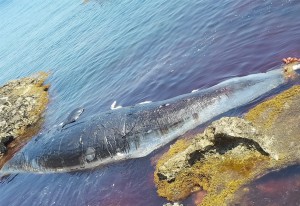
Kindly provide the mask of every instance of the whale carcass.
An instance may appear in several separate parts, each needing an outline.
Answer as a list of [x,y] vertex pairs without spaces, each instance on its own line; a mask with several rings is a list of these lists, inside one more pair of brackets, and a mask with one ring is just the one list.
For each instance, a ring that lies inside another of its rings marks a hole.
[[285,83],[285,78],[282,69],[277,69],[265,73],[253,74],[246,76],[233,78],[220,83],[210,88],[183,95],[163,101],[137,105],[104,112],[82,122],[77,122],[72,125],[61,130],[55,130],[41,135],[31,141],[8,162],[4,166],[1,171],[5,174],[9,173],[30,172],[42,173],[49,172],[65,172],[94,167],[125,159],[143,157],[193,128],[229,110],[245,104],[277,87]]

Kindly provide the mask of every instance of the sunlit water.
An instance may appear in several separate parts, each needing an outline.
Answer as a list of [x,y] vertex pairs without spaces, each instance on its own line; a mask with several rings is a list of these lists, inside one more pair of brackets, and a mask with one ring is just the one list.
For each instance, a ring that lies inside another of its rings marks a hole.
[[[74,108],[82,106],[86,109],[81,118],[88,117],[96,113],[110,109],[111,104],[116,100],[118,105],[126,106],[145,101],[158,101],[189,92],[197,88],[207,88],[229,78],[266,71],[280,64],[281,58],[289,56],[300,56],[299,44],[300,40],[300,2],[296,0],[230,0],[221,1],[203,0],[176,1],[156,0],[92,0],[86,3],[80,1],[0,0],[0,84],[19,77],[26,76],[41,70],[52,72],[47,82],[51,84],[50,94],[51,100],[45,116],[45,128],[49,128],[63,121]],[[104,205],[121,206],[144,205],[150,206],[161,205],[167,201],[157,196],[153,182],[153,158],[167,148],[163,148],[146,157],[123,162],[89,171],[71,173],[39,175],[33,174],[21,174],[2,179],[0,185],[0,205]],[[245,110],[235,110],[234,114],[241,114]],[[186,205],[192,205],[191,200]]]

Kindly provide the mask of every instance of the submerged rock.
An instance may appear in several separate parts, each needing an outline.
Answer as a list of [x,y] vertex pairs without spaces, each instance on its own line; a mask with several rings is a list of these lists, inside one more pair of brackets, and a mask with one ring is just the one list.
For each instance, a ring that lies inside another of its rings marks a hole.
[[48,102],[48,85],[43,85],[44,82],[48,75],[45,73],[40,73],[33,76],[11,81],[1,87],[0,88],[0,154],[2,155],[6,153],[8,144],[18,137],[23,135],[27,132],[29,128],[36,124],[40,119],[42,114],[45,109]]
[[212,123],[203,133],[198,135],[192,140],[180,140],[170,147],[169,151],[161,157],[157,164],[154,177],[158,190],[158,194],[166,198],[171,201],[177,201],[185,198],[195,191],[201,190],[205,190],[207,193],[200,205],[227,205],[234,204],[236,192],[244,185],[265,174],[271,171],[286,167],[286,166],[300,163],[300,129],[299,125],[300,119],[300,86],[295,86],[290,89],[280,94],[275,97],[260,104],[251,110],[245,115],[245,119],[230,117],[223,118]]

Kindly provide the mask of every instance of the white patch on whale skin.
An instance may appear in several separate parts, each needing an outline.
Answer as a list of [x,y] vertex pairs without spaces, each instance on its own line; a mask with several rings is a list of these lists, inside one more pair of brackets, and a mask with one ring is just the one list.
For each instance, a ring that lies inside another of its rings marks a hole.
[[191,93],[193,93],[199,91],[199,89],[194,89],[196,90],[192,90]]
[[153,102],[151,101],[145,101],[143,102],[137,103],[142,105],[143,104],[147,104]]
[[119,109],[123,107],[119,105],[120,106],[116,106],[116,101],[114,101],[111,106],[111,108],[110,106],[111,110]]
[[300,63],[298,64],[297,64],[293,66],[293,70],[297,70],[300,69]]
[[118,152],[117,151],[116,156],[123,157],[125,156],[125,154],[120,152]]
[[159,108],[165,107],[171,105],[167,103],[167,104],[160,105]]

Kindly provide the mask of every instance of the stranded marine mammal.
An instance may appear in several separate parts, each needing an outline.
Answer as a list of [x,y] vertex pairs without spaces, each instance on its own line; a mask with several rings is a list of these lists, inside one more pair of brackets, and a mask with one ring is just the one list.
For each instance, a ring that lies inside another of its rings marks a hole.
[[281,69],[278,69],[264,73],[254,74],[243,77],[238,77],[225,81],[210,88],[183,95],[163,101],[146,104],[139,104],[134,106],[121,108],[116,110],[105,112],[91,118],[80,124],[76,124],[69,128],[62,130],[57,130],[43,135],[30,142],[9,161],[4,166],[1,172],[5,174],[9,173],[30,172],[42,173],[49,172],[64,172],[94,167],[121,160],[140,157],[144,156],[188,131],[205,122],[229,110],[245,104],[273,89],[277,87],[285,82],[285,78]]

